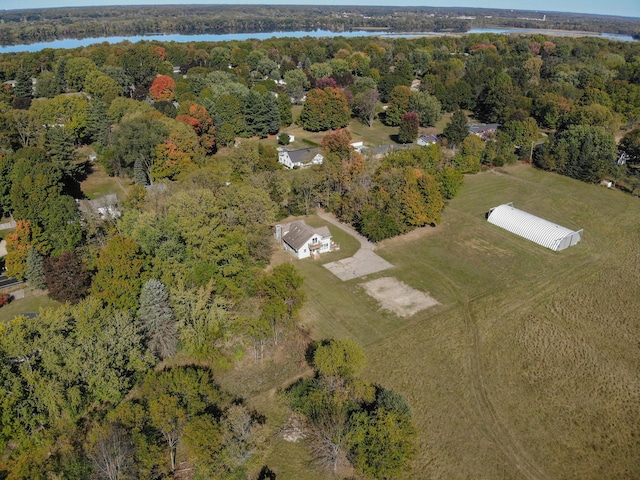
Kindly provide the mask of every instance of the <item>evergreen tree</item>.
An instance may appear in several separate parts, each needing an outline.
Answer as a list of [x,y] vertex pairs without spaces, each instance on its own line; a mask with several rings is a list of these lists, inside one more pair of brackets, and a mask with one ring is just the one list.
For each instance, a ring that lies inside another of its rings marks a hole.
[[44,258],[35,248],[31,248],[27,256],[26,265],[25,276],[32,288],[42,290],[46,288],[46,282],[44,270]]
[[148,164],[141,156],[135,160],[133,174],[134,172],[134,178],[137,184],[143,186],[149,185]]
[[248,136],[256,136],[263,138],[272,133],[277,133],[280,121],[278,107],[271,102],[271,94],[262,95],[257,90],[251,90],[245,99],[244,114],[244,122],[246,126],[245,134]]
[[292,111],[292,106],[289,97],[285,95],[281,94],[278,97],[278,105],[280,120],[280,126],[284,127],[288,127],[293,122]]
[[17,72],[16,77],[16,83],[14,89],[14,93],[15,97],[22,98],[33,97],[33,88],[32,84],[31,79],[27,72],[21,69]]
[[110,123],[105,103],[101,100],[95,99],[88,103],[87,118],[87,128],[90,139],[102,146],[108,146],[110,138]]
[[162,359],[168,358],[174,355],[177,349],[177,344],[178,338],[176,326],[176,318],[171,307],[169,300],[169,293],[167,288],[161,281],[154,279],[149,279],[143,287],[140,296],[140,307],[138,311],[138,318],[144,326],[149,347],[152,352]]
[[51,160],[63,164],[68,164],[75,159],[75,155],[74,144],[72,134],[63,127],[56,126],[47,130],[46,141],[47,147]]
[[469,134],[466,115],[460,110],[456,110],[453,114],[449,123],[445,127],[443,132],[450,145],[455,147],[461,143]]

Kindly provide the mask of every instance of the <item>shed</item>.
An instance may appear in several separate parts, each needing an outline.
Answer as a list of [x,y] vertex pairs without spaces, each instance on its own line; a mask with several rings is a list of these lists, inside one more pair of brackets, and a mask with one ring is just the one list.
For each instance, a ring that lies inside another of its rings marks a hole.
[[513,203],[507,203],[490,209],[487,218],[489,222],[506,230],[554,251],[560,251],[576,244],[581,240],[583,230],[574,231],[521,210],[514,208]]

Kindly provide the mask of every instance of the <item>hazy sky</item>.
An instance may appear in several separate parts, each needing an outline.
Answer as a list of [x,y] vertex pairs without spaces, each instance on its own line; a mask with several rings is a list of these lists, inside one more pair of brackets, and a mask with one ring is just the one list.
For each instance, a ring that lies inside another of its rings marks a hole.
[[340,5],[345,4],[354,5],[433,6],[450,7],[457,6],[482,7],[508,9],[515,7],[522,10],[557,11],[640,17],[640,0],[538,0],[522,3],[511,0],[485,0],[481,1],[465,0],[334,0],[327,1],[309,0],[243,0],[239,1],[227,0],[218,1],[204,0],[189,0],[180,2],[176,0],[3,0],[0,3],[6,3],[3,8],[15,9],[72,6],[107,5],[146,5],[169,4],[281,4]]

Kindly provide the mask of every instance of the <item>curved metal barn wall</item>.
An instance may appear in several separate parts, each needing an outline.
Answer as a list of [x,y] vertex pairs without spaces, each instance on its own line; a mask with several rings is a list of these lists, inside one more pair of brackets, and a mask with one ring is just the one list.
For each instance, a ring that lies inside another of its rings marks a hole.
[[515,208],[512,203],[507,203],[490,209],[487,219],[489,222],[513,233],[554,251],[560,251],[576,244],[581,240],[583,230],[574,231],[521,210]]

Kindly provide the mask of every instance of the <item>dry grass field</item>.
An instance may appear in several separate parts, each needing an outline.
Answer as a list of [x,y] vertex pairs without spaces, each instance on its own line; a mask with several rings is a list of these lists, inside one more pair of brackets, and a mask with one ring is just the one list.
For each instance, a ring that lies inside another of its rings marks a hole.
[[[375,252],[396,266],[372,276],[341,282],[321,265],[352,254],[345,250],[320,259],[295,262],[305,277],[308,300],[303,310],[303,321],[314,338],[351,336],[363,345],[368,355],[367,378],[403,394],[412,406],[419,433],[419,452],[409,479],[635,479],[640,477],[640,200],[628,195],[537,170],[524,165],[468,176],[460,195],[447,205],[441,225],[382,242]],[[556,253],[488,224],[483,216],[489,208],[506,202],[572,229],[585,229],[581,244]],[[403,318],[383,309],[359,284],[383,277],[394,277],[415,290],[428,293],[441,304]],[[314,479],[320,475],[308,462],[300,460],[300,445],[296,444],[295,478],[283,474],[293,468],[284,453],[289,446],[277,441],[266,463],[283,478]],[[254,394],[255,404],[282,413],[272,390]]]

